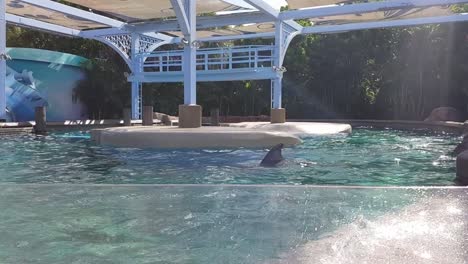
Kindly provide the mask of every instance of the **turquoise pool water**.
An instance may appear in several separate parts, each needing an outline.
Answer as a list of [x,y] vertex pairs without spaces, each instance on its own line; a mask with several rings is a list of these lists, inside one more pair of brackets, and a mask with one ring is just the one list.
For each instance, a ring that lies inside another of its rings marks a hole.
[[0,184],[0,258],[2,264],[33,263],[97,263],[114,264],[119,263],[228,264],[295,264],[318,263],[328,264],[347,263],[410,263],[427,264],[452,263],[466,263],[468,252],[466,248],[468,209],[468,193],[466,189],[400,189],[261,185],[257,186],[193,185],[124,185],[38,184]]
[[90,141],[88,133],[76,131],[52,133],[48,136],[21,135],[9,136],[1,136],[0,147],[0,182],[11,183],[82,183],[207,184],[282,184],[387,185],[407,186],[412,185],[453,185],[455,159],[448,154],[460,139],[452,135],[388,130],[355,129],[351,136],[341,135],[307,138],[303,145],[285,150],[284,155],[287,160],[284,164],[276,168],[265,168],[257,166],[268,150],[258,149],[215,150],[147,150],[124,148],[100,147]]
[[216,263],[284,264],[289,263],[373,263],[385,259],[392,263],[444,263],[448,258],[453,263],[465,263],[468,255],[465,245],[468,192],[467,188],[418,188],[319,186],[310,184],[356,185],[453,185],[455,159],[448,154],[460,139],[452,135],[384,130],[356,129],[352,135],[339,135],[306,139],[303,145],[285,150],[286,163],[276,168],[261,168],[258,164],[267,151],[260,149],[212,150],[147,150],[98,146],[92,143],[87,132],[58,132],[45,136],[24,135],[0,136],[0,253],[1,263]]

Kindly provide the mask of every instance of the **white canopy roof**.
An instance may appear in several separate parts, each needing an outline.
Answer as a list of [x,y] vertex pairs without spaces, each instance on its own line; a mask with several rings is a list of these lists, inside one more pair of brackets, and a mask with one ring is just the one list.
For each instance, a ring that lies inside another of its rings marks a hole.
[[[282,21],[303,33],[339,32],[341,26],[343,30],[374,28],[378,25],[382,27],[445,22],[466,20],[466,14],[457,12],[459,6],[467,2],[462,0],[389,0],[385,1],[319,0],[197,0],[197,36],[203,41],[210,41],[259,37],[274,37],[275,22]],[[68,0],[59,2],[51,0],[6,0],[7,21],[14,24],[69,35],[88,37],[97,37],[106,35],[132,32],[157,34],[168,37],[182,37],[183,33],[179,24],[173,4],[184,0]],[[310,26],[304,28],[296,22],[300,19],[310,20]],[[401,21],[396,23],[390,21]]]

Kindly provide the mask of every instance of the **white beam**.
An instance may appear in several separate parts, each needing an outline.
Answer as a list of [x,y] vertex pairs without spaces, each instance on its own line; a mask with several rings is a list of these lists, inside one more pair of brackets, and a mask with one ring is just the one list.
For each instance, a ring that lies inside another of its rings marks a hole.
[[301,34],[314,34],[333,33],[337,33],[357,30],[374,29],[378,28],[397,27],[406,27],[422,25],[431,24],[435,24],[455,22],[459,22],[468,21],[468,13],[463,13],[461,14],[446,16],[437,17],[421,18],[409,19],[378,21],[380,22],[372,22],[356,23],[340,25],[318,26],[306,27],[303,29]]
[[48,0],[19,0],[25,3],[36,6],[42,8],[77,17],[90,21],[96,22],[105,25],[112,27],[117,27],[117,28],[121,27],[126,23],[111,18],[80,9],[66,5],[54,1]]
[[6,16],[6,21],[9,23],[24,27],[33,28],[38,30],[45,31],[58,34],[70,36],[80,36],[80,30],[77,30],[66,27],[53,24],[36,20],[7,13]]
[[388,1],[375,2],[356,4],[340,5],[328,6],[304,9],[287,11],[282,11],[279,15],[280,20],[298,19],[302,19],[320,17],[353,14],[365,13],[398,9],[415,8],[442,5],[446,5],[466,3],[468,2],[467,0],[390,0]]
[[[247,13],[242,13],[227,15],[211,16],[207,16],[197,17],[197,29],[202,29],[220,27],[235,25],[249,24],[271,22],[275,20],[270,16],[260,12],[251,12]],[[123,29],[133,32],[137,32],[141,33],[148,32],[153,32],[176,31],[180,30],[179,24],[177,20],[167,20],[165,21],[154,21],[136,24],[128,24],[123,27]]]
[[266,2],[262,0],[245,0],[243,1],[251,5],[255,8],[266,14],[267,14],[276,20],[278,18],[280,11],[280,10],[275,8]]
[[190,35],[190,23],[187,15],[185,9],[184,3],[180,0],[171,0],[171,2],[173,9],[175,13],[181,30],[184,35]]
[[[266,14],[270,16],[275,20],[279,19],[280,10],[274,7],[268,3],[263,0],[243,0],[246,2],[250,4],[261,12]],[[284,20],[283,22],[289,25],[297,30],[302,30],[302,26],[300,25],[296,22],[294,20],[288,19],[289,20]]]
[[[126,34],[130,34],[134,32],[128,30],[117,28],[106,28],[104,29],[97,29],[82,31],[79,34],[80,37],[87,38],[95,38],[105,36],[113,35]],[[155,33],[150,32],[146,33],[142,33],[142,35],[144,35],[162,40],[169,43],[179,43],[181,38],[177,37],[173,37],[166,34],[160,33]]]
[[220,36],[201,38],[198,40],[201,42],[218,42],[235,40],[244,39],[263,38],[274,38],[275,36],[275,32],[265,32],[263,33],[246,34],[242,35],[232,35]]
[[102,29],[96,29],[81,31],[79,35],[80,37],[87,38],[94,38],[103,36],[116,35],[122,34],[126,34],[130,33],[130,31],[121,29],[119,28],[104,28]]
[[174,37],[161,33],[146,33],[141,35],[144,35],[158,39],[159,39],[166,42],[171,43],[178,43],[180,42],[180,38],[178,37]]

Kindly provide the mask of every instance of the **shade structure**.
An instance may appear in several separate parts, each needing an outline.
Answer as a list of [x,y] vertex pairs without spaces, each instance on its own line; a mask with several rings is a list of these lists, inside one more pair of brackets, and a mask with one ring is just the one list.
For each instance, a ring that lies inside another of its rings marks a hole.
[[366,13],[359,13],[343,15],[334,16],[316,17],[309,20],[315,25],[336,25],[353,23],[364,22],[373,22],[389,20],[408,19],[420,18],[429,17],[434,17],[447,16],[456,14],[452,6],[431,6],[433,7],[413,8],[405,8],[390,10]]
[[[462,8],[453,8],[457,5],[462,5],[468,2],[461,0],[397,0],[375,1],[319,0],[208,0],[200,1],[196,0],[197,25],[197,36],[204,41],[215,39],[229,40],[231,36],[235,39],[239,39],[243,35],[249,38],[259,35],[273,38],[275,34],[275,23],[281,21],[300,33],[317,32],[312,30],[302,30],[298,19],[306,19],[311,22],[310,26],[335,25],[343,25],[362,22],[378,22],[420,18],[447,17],[456,15]],[[181,22],[173,5],[176,1],[184,4],[185,0],[68,0],[59,2],[51,0],[6,0],[6,11],[10,16],[6,19],[12,23],[49,31],[92,38],[96,37],[120,34],[127,34],[133,32],[142,33],[163,34],[170,38],[182,38],[185,34],[183,30],[184,26]],[[33,21],[43,22],[37,24]]]
[[315,7],[323,6],[336,5],[340,5],[351,4],[356,3],[361,1],[339,0],[287,0],[287,4],[289,9],[299,9]]
[[[234,26],[218,27],[205,29],[197,31],[197,38],[205,38],[226,36],[245,35],[260,33],[266,33],[268,32],[273,33],[275,30],[275,24],[272,22],[265,23],[259,23],[249,24]],[[180,37],[183,37],[183,34],[179,31],[169,31],[165,33]]]
[[7,0],[6,3],[6,9],[7,13],[13,14],[22,17],[36,20],[53,24],[67,27],[80,30],[87,29],[91,29],[102,28],[106,27],[106,25],[69,14],[66,14],[45,8],[41,8],[21,1]]
[[[68,2],[98,11],[123,20],[127,22],[132,22],[152,19],[169,18],[173,18],[176,16],[170,0],[122,0],[118,1],[112,0],[69,0]],[[219,0],[205,0],[203,1],[197,1],[197,11],[198,15],[209,15],[217,12],[226,11],[232,11],[242,9],[241,7]]]

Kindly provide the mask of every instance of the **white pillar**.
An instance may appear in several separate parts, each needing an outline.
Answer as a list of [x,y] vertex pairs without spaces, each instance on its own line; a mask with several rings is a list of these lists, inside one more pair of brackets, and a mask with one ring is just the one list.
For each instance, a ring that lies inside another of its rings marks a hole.
[[270,114],[271,118],[271,123],[275,124],[282,123],[286,123],[286,110],[282,106],[282,82],[284,69],[283,66],[283,53],[286,48],[284,28],[283,29],[284,23],[277,20],[275,28],[275,43],[274,62],[275,78],[273,78],[271,82],[272,88],[272,92],[273,102],[271,112]]
[[273,79],[271,83],[272,84],[273,100],[273,107],[274,109],[278,109],[282,108],[282,77],[278,77],[274,79]]
[[131,115],[133,120],[137,120],[141,119],[142,104],[141,91],[141,86],[139,82],[132,82],[131,85],[131,110],[132,114]]
[[[142,100],[141,85],[139,82],[133,81],[131,84],[131,102],[132,120],[138,120],[142,118]],[[133,33],[131,40],[132,40],[131,45],[131,64],[133,68],[131,69],[134,74],[140,72],[141,63],[136,56],[140,51],[139,48],[139,34]]]
[[[196,24],[196,0],[185,0],[183,6],[183,10],[180,11],[178,17],[180,23],[185,23],[184,36],[187,42],[184,48],[183,66],[184,76],[184,104],[179,106],[179,128],[197,128],[202,126],[202,110],[201,106],[197,105],[196,94],[196,59],[197,47],[196,43],[197,39],[196,32],[197,27]],[[179,8],[181,7],[179,0]],[[178,4],[174,1],[172,2]]]
[[196,31],[196,0],[189,0],[184,2],[188,5],[187,8],[187,18],[189,22],[189,35],[185,36],[188,42],[188,43],[184,48],[184,105],[196,105],[196,53],[197,49],[196,45],[194,45],[197,40]]
[[6,119],[6,57],[7,59],[6,52],[6,22],[5,15],[6,9],[5,0],[0,0],[0,54],[2,58],[0,58],[0,119]]
[[189,46],[185,46],[184,51],[184,105],[196,105],[196,48]]
[[276,78],[272,79],[273,103],[273,108],[278,109],[282,108],[282,81],[283,73],[281,69],[283,65],[282,53],[284,48],[283,37],[283,23],[279,21],[276,22],[275,35],[275,45],[274,60],[274,64],[276,72]]

